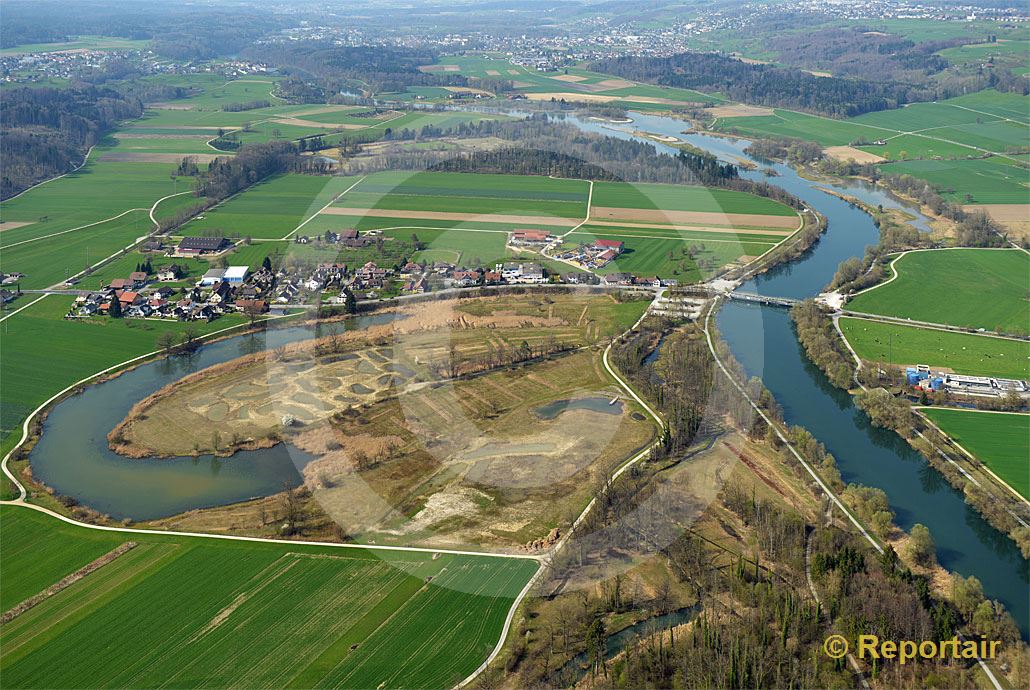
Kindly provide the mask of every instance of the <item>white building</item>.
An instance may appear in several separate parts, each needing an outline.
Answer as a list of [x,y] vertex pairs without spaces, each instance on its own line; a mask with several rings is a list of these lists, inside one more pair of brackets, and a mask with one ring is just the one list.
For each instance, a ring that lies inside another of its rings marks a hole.
[[225,272],[222,278],[225,282],[232,284],[242,284],[244,280],[249,272],[249,266],[230,266]]

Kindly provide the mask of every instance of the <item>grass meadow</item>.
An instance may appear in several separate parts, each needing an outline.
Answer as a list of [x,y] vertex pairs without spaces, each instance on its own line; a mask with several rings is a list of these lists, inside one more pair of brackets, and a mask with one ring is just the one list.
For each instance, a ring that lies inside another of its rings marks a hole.
[[1030,378],[1030,343],[1025,341],[892,324],[855,318],[840,318],[841,329],[851,346],[863,360],[906,365],[923,364],[952,369],[955,373],[1023,379]]
[[5,605],[35,593],[130,539],[139,545],[6,624],[0,636],[5,651],[0,668],[9,687],[149,687],[157,684],[262,687],[450,687],[473,671],[493,648],[513,599],[536,569],[536,562],[526,560],[231,541],[177,536],[104,533],[66,524],[25,508],[2,507],[1,570],[5,584]]
[[[851,311],[885,315],[963,327],[980,328],[1018,334],[1026,333],[1030,318],[1030,305],[1027,301],[1027,276],[1030,271],[1030,256],[1020,250],[966,249],[910,252],[896,259],[892,265],[898,275],[896,279],[857,295],[846,304]],[[941,299],[945,291],[948,298]]]
[[975,456],[1024,497],[1030,499],[1030,468],[1027,456],[1027,439],[1030,434],[1030,415],[1014,413],[986,413],[973,411],[939,408],[923,408],[922,412],[958,443]]
[[730,214],[751,214],[793,216],[796,212],[789,207],[774,200],[742,192],[697,186],[639,183],[595,182],[591,206],[648,209],[658,209],[675,211],[718,212]]

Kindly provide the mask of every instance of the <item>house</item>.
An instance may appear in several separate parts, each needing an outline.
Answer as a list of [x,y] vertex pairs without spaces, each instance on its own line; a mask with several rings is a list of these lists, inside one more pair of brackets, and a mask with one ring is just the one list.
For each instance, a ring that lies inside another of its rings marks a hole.
[[203,275],[198,284],[200,286],[207,286],[215,284],[222,281],[227,269],[217,268],[210,269]]
[[223,281],[233,284],[242,284],[244,280],[249,272],[249,266],[229,266],[224,272],[222,278]]
[[248,313],[265,313],[268,309],[268,305],[264,300],[256,299],[237,299],[235,305],[239,310]]
[[510,282],[515,282],[522,276],[522,264],[512,262],[504,263],[501,269],[501,273],[504,280]]
[[626,273],[612,273],[602,277],[601,280],[602,285],[610,286],[617,285],[631,285],[633,282],[633,278],[632,274]]
[[417,294],[428,292],[429,288],[427,281],[424,277],[418,277],[407,282],[404,287],[404,291]]
[[178,265],[174,264],[169,266],[161,267],[156,275],[156,280],[160,282],[172,282],[178,280],[182,274],[181,268]]
[[141,251],[146,252],[158,252],[164,249],[164,244],[159,240],[151,240],[144,243],[141,248]]
[[118,293],[118,300],[123,307],[133,305],[139,303],[141,300],[140,293],[133,291],[125,290]]
[[338,234],[339,240],[352,240],[358,238],[358,231],[355,229],[343,229]]
[[480,275],[477,271],[455,271],[452,276],[452,285],[456,287],[468,287],[476,285],[479,283]]
[[110,289],[118,291],[132,288],[134,283],[129,279],[113,279],[110,284]]
[[595,283],[595,278],[592,273],[582,272],[568,272],[563,277],[563,281],[570,284],[591,284]]
[[496,271],[486,271],[483,277],[484,283],[490,285],[498,284],[503,280],[501,273]]
[[532,263],[526,263],[523,267],[521,282],[532,283],[543,283],[548,281],[543,268],[540,264]]
[[200,255],[206,253],[216,253],[222,251],[230,245],[229,241],[223,237],[185,237],[180,242],[177,248],[178,253],[184,255]]
[[134,271],[128,276],[133,288],[139,288],[145,286],[148,280],[148,273],[141,271]]

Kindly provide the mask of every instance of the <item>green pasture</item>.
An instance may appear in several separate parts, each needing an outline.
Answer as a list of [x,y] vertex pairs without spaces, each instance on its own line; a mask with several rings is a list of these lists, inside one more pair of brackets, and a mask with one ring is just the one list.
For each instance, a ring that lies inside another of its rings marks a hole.
[[[8,624],[0,635],[5,651],[0,669],[10,687],[147,687],[159,684],[264,687],[451,687],[474,670],[495,646],[511,602],[538,567],[534,561],[485,557],[245,542],[165,535],[101,533],[63,523],[25,508],[3,507],[2,571],[5,584],[20,593],[36,591],[130,539],[139,545]],[[65,551],[58,560],[44,555],[55,548]]]
[[1030,305],[1027,301],[1027,277],[1030,273],[1030,256],[1021,250],[965,249],[911,252],[896,259],[892,265],[898,276],[895,280],[855,296],[845,306],[849,310],[973,328],[996,329],[1010,333],[1026,333],[1030,322]]
[[[719,268],[744,256],[757,256],[772,248],[775,243],[762,243],[727,241],[723,242],[626,234],[619,233],[619,228],[585,227],[565,237],[567,245],[591,244],[598,239],[614,239],[624,242],[623,253],[597,272],[604,274],[619,272],[627,272],[643,276],[657,276],[668,279],[674,279],[682,284],[695,282],[713,275]],[[696,255],[692,259],[688,251],[693,248]]]
[[1030,455],[1027,450],[1030,437],[1030,415],[1014,413],[992,413],[940,408],[922,408],[923,412],[948,435],[982,462],[1025,498],[1030,498]]
[[866,361],[910,365],[921,364],[950,369],[961,374],[1025,379],[1030,375],[1030,343],[1017,340],[892,324],[856,318],[840,318],[841,330],[859,357]]
[[[926,135],[920,134],[899,135],[884,139],[885,143],[881,145],[863,145],[856,148],[881,156],[889,160],[901,161],[917,159],[952,158],[967,158],[973,156],[980,156],[984,154],[968,145],[932,138],[930,136],[943,136],[950,130],[929,130]],[[952,131],[948,136],[957,140],[962,139]]]
[[29,240],[22,244],[13,245],[3,248],[0,263],[4,272],[19,272],[26,275],[20,282],[21,289],[41,289],[63,282],[94,264],[124,249],[152,230],[153,226],[146,211],[133,210],[117,218],[51,238]]

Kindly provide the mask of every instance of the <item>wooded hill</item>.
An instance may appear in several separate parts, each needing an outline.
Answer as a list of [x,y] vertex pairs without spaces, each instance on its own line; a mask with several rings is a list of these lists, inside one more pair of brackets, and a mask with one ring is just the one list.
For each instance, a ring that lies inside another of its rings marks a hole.
[[733,100],[760,105],[798,109],[839,117],[849,117],[868,112],[894,108],[904,103],[928,100],[937,97],[934,89],[902,83],[887,83],[836,77],[818,77],[797,69],[776,67],[763,64],[748,64],[736,59],[714,54],[684,53],[667,57],[622,57],[599,61],[589,66],[591,70],[634,80],[667,86],[723,93]]
[[143,113],[140,100],[124,96],[110,89],[84,87],[67,89],[37,88],[21,88],[5,91],[0,108],[0,157],[4,162],[0,183],[0,198],[5,199],[47,178],[67,172],[81,163],[89,148],[98,142],[106,132],[121,120],[138,117]]

